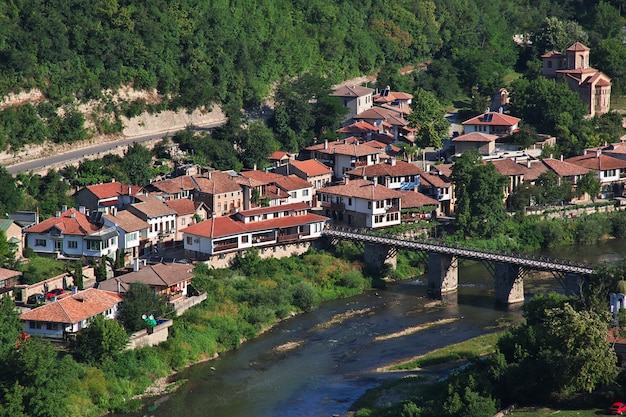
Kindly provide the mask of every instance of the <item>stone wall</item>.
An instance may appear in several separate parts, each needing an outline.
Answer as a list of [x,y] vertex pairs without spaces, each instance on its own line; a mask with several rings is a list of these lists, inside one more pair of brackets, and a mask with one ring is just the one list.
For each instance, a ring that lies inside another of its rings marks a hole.
[[612,205],[598,206],[589,205],[585,207],[577,206],[570,208],[565,207],[563,210],[553,211],[554,207],[543,209],[535,209],[529,208],[525,211],[527,215],[540,215],[544,218],[552,219],[555,218],[575,218],[594,213],[610,213],[616,211],[622,211],[626,209],[626,206],[619,206],[611,204]]
[[[258,253],[261,258],[272,258],[270,257],[278,258],[287,257],[293,255],[300,255],[306,252],[311,247],[312,241],[303,241],[298,243],[284,244],[262,248],[258,248]],[[214,255],[204,262],[208,265],[215,268],[226,268],[230,267],[238,252],[232,252],[218,255]],[[188,253],[187,256],[194,257],[194,253]]]
[[157,345],[167,340],[169,333],[169,327],[173,325],[173,320],[167,320],[162,323],[158,324],[154,327],[150,329],[144,329],[133,334],[130,338],[129,344],[127,345],[127,349],[130,350],[142,347],[153,346]]

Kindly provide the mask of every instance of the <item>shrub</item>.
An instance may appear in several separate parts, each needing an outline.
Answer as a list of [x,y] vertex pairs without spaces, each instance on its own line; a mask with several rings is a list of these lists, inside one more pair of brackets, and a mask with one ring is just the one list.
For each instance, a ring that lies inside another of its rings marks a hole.
[[293,305],[303,311],[311,311],[315,307],[316,303],[316,291],[312,284],[305,282],[299,282],[292,287],[292,300]]

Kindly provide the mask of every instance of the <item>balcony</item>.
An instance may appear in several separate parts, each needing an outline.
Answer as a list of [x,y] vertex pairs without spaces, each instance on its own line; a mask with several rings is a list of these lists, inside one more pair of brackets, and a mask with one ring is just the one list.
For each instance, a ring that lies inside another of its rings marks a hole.
[[300,239],[300,234],[298,233],[294,233],[296,234],[291,234],[279,235],[277,239],[277,242],[280,243],[291,241],[296,241]]
[[228,250],[233,249],[237,249],[238,247],[238,243],[234,242],[236,243],[220,244],[216,244],[213,249],[213,252],[219,252]]
[[400,211],[400,209],[399,205],[393,205],[391,206],[386,206],[386,213],[391,213]]
[[345,210],[345,204],[341,203],[336,203],[322,202],[321,205],[322,207],[331,209],[332,210],[336,210],[341,211]]

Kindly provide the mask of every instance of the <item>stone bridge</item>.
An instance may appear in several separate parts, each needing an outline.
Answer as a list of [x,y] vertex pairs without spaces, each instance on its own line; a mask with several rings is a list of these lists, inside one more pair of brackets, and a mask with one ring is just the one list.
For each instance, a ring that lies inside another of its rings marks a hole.
[[331,240],[346,240],[364,244],[364,258],[367,263],[377,266],[389,264],[395,268],[397,249],[404,249],[424,253],[427,266],[429,291],[437,296],[458,290],[458,258],[469,259],[482,262],[494,279],[496,301],[501,303],[510,304],[524,301],[523,278],[528,271],[533,270],[550,272],[567,291],[577,292],[587,276],[595,274],[593,265],[566,260],[519,253],[496,252],[474,249],[427,240],[417,240],[399,236],[389,236],[367,229],[356,229],[328,226],[323,231],[324,236]]

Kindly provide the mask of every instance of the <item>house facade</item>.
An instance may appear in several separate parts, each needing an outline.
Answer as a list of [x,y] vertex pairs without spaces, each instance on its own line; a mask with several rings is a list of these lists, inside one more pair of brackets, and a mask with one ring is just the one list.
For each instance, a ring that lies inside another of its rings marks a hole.
[[345,119],[347,121],[353,120],[354,116],[372,107],[373,105],[373,96],[374,90],[370,88],[356,85],[343,85],[334,89],[330,96],[337,97],[340,99],[341,103],[344,107],[348,108],[349,111]]
[[464,133],[467,134],[474,132],[483,133],[483,134],[500,136],[509,136],[519,129],[519,123],[521,119],[497,112],[485,112],[485,113],[462,122],[464,129]]
[[224,217],[215,217],[189,227],[183,230],[185,253],[190,257],[198,259],[207,259],[212,262],[213,258],[226,259],[226,255],[240,252],[250,248],[259,248],[263,254],[267,251],[276,253],[278,248],[290,244],[299,244],[306,241],[319,238],[327,218],[308,212],[309,206],[304,203],[295,203],[281,206],[258,208],[241,211],[232,216]]
[[364,228],[381,228],[401,224],[401,215],[400,217],[402,193],[367,180],[352,180],[346,179],[344,184],[326,187],[318,191],[320,203],[326,216],[335,224],[345,224],[351,227]]
[[166,201],[165,204],[176,212],[176,230],[174,240],[179,241],[183,239],[182,229],[183,229],[197,222],[203,221],[209,217],[210,213],[204,202],[198,202],[188,199],[179,199],[175,200]]
[[495,144],[498,137],[495,135],[485,133],[471,132],[456,137],[452,139],[455,150],[455,154],[459,155],[467,151],[474,150],[478,151],[478,153],[484,156],[492,154],[495,150]]
[[597,175],[602,187],[601,194],[601,198],[611,198],[624,195],[624,184],[626,181],[626,161],[609,156],[604,154],[599,150],[595,152],[589,152],[582,155],[566,159],[565,162],[594,171]]
[[92,288],[85,290],[59,299],[55,301],[36,308],[22,314],[20,318],[24,326],[24,332],[30,335],[59,340],[69,339],[81,330],[89,326],[90,320],[98,315],[102,315],[109,320],[117,317],[118,307],[123,300],[119,294]]
[[243,207],[243,194],[240,186],[229,173],[214,171],[206,174],[206,176],[197,176],[193,177],[196,187],[194,194],[194,201],[203,201],[213,216],[225,216],[233,214]]
[[367,145],[359,143],[357,139],[351,140],[349,138],[341,141],[333,142],[326,141],[322,144],[314,145],[304,149],[310,155],[310,159],[316,159],[328,166],[332,168],[334,179],[340,179],[344,178],[346,172],[360,166],[372,165],[378,163],[382,151]]
[[419,187],[419,181],[422,170],[415,165],[404,161],[400,161],[395,158],[389,158],[387,162],[366,166],[356,168],[345,173],[351,180],[362,179],[372,181],[391,189],[402,190],[412,190]]
[[114,228],[119,232],[118,241],[118,245],[119,249],[123,250],[125,259],[125,264],[139,257],[144,249],[143,245],[148,239],[148,233],[150,226],[147,222],[130,212],[131,211],[116,211],[110,214],[103,215],[105,226]]
[[73,258],[85,257],[91,259],[106,256],[115,258],[118,247],[118,231],[113,227],[108,227],[101,222],[90,219],[81,211],[71,208],[58,213],[56,217],[49,218],[24,230],[26,246],[32,249],[38,254],[44,256],[68,257]]
[[167,242],[173,242],[176,232],[176,211],[168,206],[162,201],[155,197],[143,195],[138,197],[139,202],[131,205],[126,210],[147,223],[149,226],[145,241],[141,244],[145,249],[156,245],[159,246]]
[[77,207],[84,207],[89,211],[99,211],[107,214],[113,206],[120,211],[135,201],[134,196],[140,192],[141,187],[119,183],[114,180],[112,182],[88,186],[81,189],[74,194],[74,198]]

